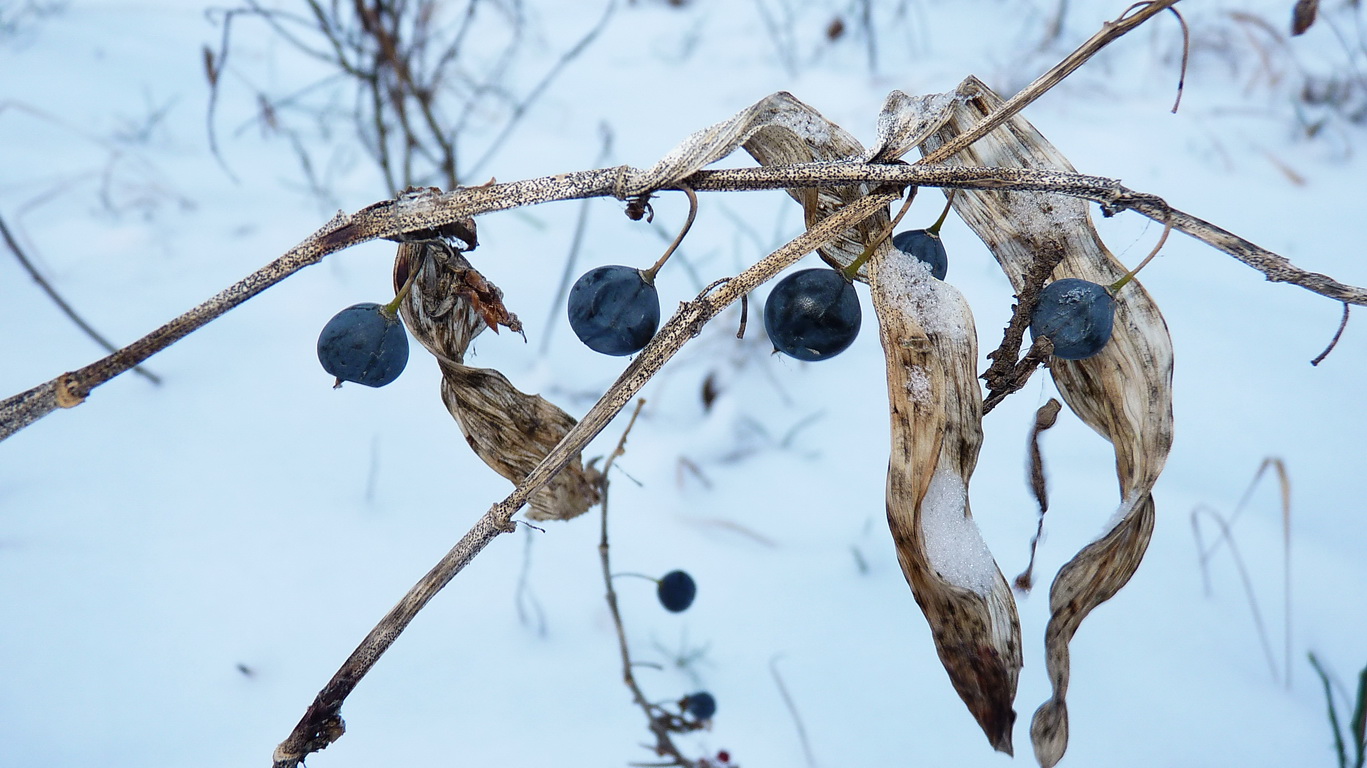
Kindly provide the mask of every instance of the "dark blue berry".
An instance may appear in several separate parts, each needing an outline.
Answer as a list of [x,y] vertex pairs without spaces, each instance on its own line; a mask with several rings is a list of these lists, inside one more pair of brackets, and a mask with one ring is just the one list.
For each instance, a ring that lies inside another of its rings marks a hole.
[[683,710],[692,716],[695,720],[702,721],[709,720],[715,715],[717,707],[715,699],[709,692],[697,692],[684,697],[682,704]]
[[1039,294],[1039,302],[1033,313],[1030,328],[1032,337],[1047,336],[1054,342],[1054,356],[1068,360],[1084,359],[1097,355],[1111,338],[1114,319],[1114,299],[1106,288],[1098,284],[1077,278],[1063,278],[1046,285]]
[[695,582],[689,574],[679,569],[666,574],[659,580],[657,588],[657,596],[662,605],[671,612],[681,612],[690,607],[694,600],[697,590]]
[[654,285],[646,280],[640,270],[625,266],[611,265],[598,267],[582,275],[570,290],[568,301],[568,315],[571,326],[581,342],[598,353],[619,356],[633,354],[641,350],[655,334],[660,321],[660,309],[657,291]]
[[337,387],[345,380],[373,387],[385,386],[395,380],[405,368],[409,353],[407,336],[399,318],[386,312],[380,304],[362,303],[346,308],[333,317],[324,327],[317,342],[317,354],[322,367],[337,379]]
[[926,230],[918,229],[899,233],[892,238],[892,244],[901,251],[916,258],[930,266],[932,276],[943,281],[947,273],[947,253],[939,236]]
[[853,286],[839,271],[827,268],[814,268],[793,273],[778,283],[767,300],[764,311],[766,332],[777,350],[800,360],[817,361],[829,359],[848,348],[858,335],[861,323],[861,308]]

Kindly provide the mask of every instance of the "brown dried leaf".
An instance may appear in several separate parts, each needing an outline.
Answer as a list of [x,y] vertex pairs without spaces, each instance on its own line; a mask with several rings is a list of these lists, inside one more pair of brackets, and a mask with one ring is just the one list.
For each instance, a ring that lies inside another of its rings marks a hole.
[[1301,35],[1313,25],[1317,16],[1319,0],[1297,0],[1293,10],[1293,16],[1291,30],[1293,36]]
[[887,516],[903,572],[930,625],[937,652],[955,688],[996,750],[1012,754],[1013,703],[1021,663],[1020,628],[1013,596],[971,517],[967,489],[982,440],[982,401],[976,375],[976,333],[969,305],[954,287],[931,277],[924,265],[885,244],[876,251],[870,267],[870,284],[886,361],[892,436],[887,492]]
[[[518,390],[498,371],[442,362],[442,401],[456,420],[472,449],[495,471],[516,484],[526,477],[574,425],[576,420],[538,395],[528,395]],[[530,497],[527,517],[534,520],[567,520],[582,514],[599,500],[600,474],[596,469],[584,467],[580,458],[576,458],[542,488]]]
[[[1172,438],[1172,349],[1167,329],[1155,302],[1136,280],[1117,292],[1114,337],[1098,356],[1082,361],[1051,360],[1050,371],[1068,406],[1114,446],[1122,500],[1105,535],[1082,550],[1057,574],[1050,593],[1052,615],[1046,630],[1046,661],[1054,696],[1037,710],[1030,728],[1037,758],[1043,767],[1054,766],[1066,749],[1068,728],[1066,698],[1069,679],[1068,643],[1087,614],[1122,588],[1139,565],[1151,535],[1155,512],[1151,491],[1166,460]],[[955,211],[986,243],[1019,293],[1024,289],[1027,273],[1041,255],[1062,256],[1052,277],[1076,276],[1107,286],[1126,272],[1100,241],[1082,200],[1039,193],[961,191],[954,200]],[[1074,170],[1067,160],[1019,115],[952,159],[951,164]],[[921,149],[930,152],[998,107],[1002,100],[978,80],[970,77],[958,88],[953,117]]]
[[[400,243],[394,269],[396,290],[416,272],[410,291],[399,310],[411,334],[436,357],[443,375],[442,399],[476,454],[498,473],[516,484],[525,478],[575,424],[575,419],[541,397],[520,392],[498,371],[465,366],[463,360],[471,342],[481,331],[501,324],[515,331],[522,330],[515,315],[505,309],[501,291],[477,272],[462,255],[441,240]],[[535,520],[568,519],[578,516],[598,501],[599,474],[576,457],[549,483],[530,497],[528,517]]]

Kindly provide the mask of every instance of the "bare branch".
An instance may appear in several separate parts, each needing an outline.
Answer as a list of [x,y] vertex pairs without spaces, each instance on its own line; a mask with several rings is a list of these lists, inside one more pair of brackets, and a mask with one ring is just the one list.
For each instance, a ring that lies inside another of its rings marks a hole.
[[[119,347],[108,340],[80,316],[75,310],[40,273],[16,240],[2,217],[0,217],[0,235],[23,268],[38,285],[70,320],[101,347],[111,353],[117,352]],[[133,371],[154,384],[159,385],[163,382],[157,375],[139,366],[134,366]]]
[[[270,264],[136,342],[103,359],[0,402],[0,440],[57,408],[78,405],[94,389],[302,268],[346,247],[379,238],[399,239],[406,232],[437,228],[480,214],[554,201],[609,196],[624,200],[650,190],[638,189],[645,172],[627,166],[574,172],[509,183],[459,188],[443,194],[422,191],[371,205],[351,215],[341,215]],[[949,188],[1052,192],[1098,202],[1108,216],[1129,209],[1199,239],[1265,274],[1269,281],[1291,283],[1344,303],[1367,305],[1367,289],[1341,283],[1328,276],[1300,269],[1287,259],[1197,217],[1173,208],[1159,197],[1130,190],[1113,179],[1074,173],[1020,169],[878,164],[852,161],[698,171],[668,187],[685,185],[699,192],[842,186],[871,182],[899,187],[909,185]],[[879,194],[864,200],[885,199],[885,203],[897,198]]]
[[871,195],[849,205],[819,223],[731,280],[681,306],[610,388],[532,472],[504,500],[492,506],[446,556],[404,596],[359,645],[316,698],[290,736],[275,749],[274,768],[295,768],[310,754],[326,747],[345,732],[340,715],[341,704],[422,607],[499,534],[515,530],[511,517],[596,436],[682,346],[700,333],[703,325],[750,290],[814,250],[888,206],[897,196],[887,193]]

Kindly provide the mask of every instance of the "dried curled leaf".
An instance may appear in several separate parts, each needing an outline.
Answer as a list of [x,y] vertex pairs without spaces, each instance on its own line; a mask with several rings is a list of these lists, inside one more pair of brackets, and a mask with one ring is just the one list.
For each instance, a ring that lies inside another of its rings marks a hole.
[[1013,596],[971,517],[967,491],[982,440],[982,401],[976,375],[976,333],[969,305],[955,287],[935,279],[921,262],[883,244],[875,253],[870,270],[870,284],[886,361],[892,438],[887,490],[887,516],[903,572],[930,625],[938,654],[956,689],[996,750],[1012,754],[1013,701],[1022,660],[1019,621]]
[[[865,150],[851,134],[787,92],[776,92],[729,119],[691,134],[651,168],[632,176],[629,183],[615,193],[622,198],[670,187],[700,169],[727,156],[741,146],[762,165],[777,165],[845,160],[866,155]],[[871,191],[866,183],[847,187],[795,188],[784,190],[804,207],[805,223],[809,228],[850,202],[867,196]],[[817,251],[831,264],[847,265],[861,253],[866,242],[888,222],[887,213],[882,213],[845,232]]]
[[[1154,508],[1151,491],[1166,461],[1173,435],[1171,391],[1172,350],[1167,328],[1155,302],[1136,280],[1117,291],[1114,336],[1098,356],[1077,362],[1052,358],[1049,369],[1066,403],[1080,418],[1113,444],[1122,500],[1105,535],[1082,550],[1057,574],[1050,592],[1051,618],[1046,630],[1046,661],[1054,696],[1037,710],[1030,727],[1037,759],[1044,767],[1053,766],[1066,750],[1068,731],[1066,696],[1069,680],[1068,643],[1087,614],[1122,588],[1139,565],[1153,530]],[[1078,277],[1108,286],[1126,272],[1100,241],[1082,200],[1041,193],[962,191],[954,199],[955,210],[991,250],[1018,293],[1024,293],[1029,272],[1042,259],[1057,259],[1052,278]],[[1073,171],[1073,166],[1026,121],[1017,116],[947,162],[954,164]],[[959,85],[951,119],[920,148],[929,153],[1001,105],[1001,99],[974,77]]]
[[1318,11],[1319,0],[1297,0],[1293,9],[1291,29],[1292,36],[1298,36],[1307,31],[1315,22]]
[[[474,338],[485,329],[501,325],[520,332],[520,322],[503,304],[501,291],[476,271],[462,255],[440,240],[400,243],[394,269],[396,291],[412,276],[414,284],[399,310],[411,334],[437,358],[443,376],[441,398],[475,453],[498,473],[516,484],[525,478],[575,424],[575,419],[541,397],[520,392],[499,371],[464,366],[464,356]],[[530,497],[528,517],[535,520],[570,519],[581,514],[598,501],[599,472],[585,467],[577,456],[553,480]]]

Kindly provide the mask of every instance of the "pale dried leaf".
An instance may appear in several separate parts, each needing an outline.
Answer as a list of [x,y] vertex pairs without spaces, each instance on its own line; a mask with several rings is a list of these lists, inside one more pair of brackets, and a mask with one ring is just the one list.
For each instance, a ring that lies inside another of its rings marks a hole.
[[982,440],[982,398],[976,375],[976,333],[968,304],[954,287],[931,277],[924,265],[885,244],[876,251],[870,269],[870,285],[886,361],[892,438],[887,490],[887,517],[903,572],[930,625],[937,652],[955,688],[996,749],[1012,754],[1013,703],[1021,663],[1020,630],[1014,598],[971,517],[967,491]]
[[[763,166],[846,160],[863,156],[866,150],[851,134],[787,92],[778,92],[767,97],[729,119],[690,135],[655,165],[624,180],[617,195],[624,198],[670,187],[686,177],[742,147]],[[814,189],[798,188],[785,190],[804,207],[805,223],[809,228],[853,200],[867,196],[871,190],[865,183],[846,187]],[[884,213],[865,221],[817,250],[830,263],[846,265],[857,257],[874,234],[887,224],[889,217]]]
[[[1153,529],[1154,507],[1151,492],[1170,450],[1173,426],[1171,396],[1172,352],[1168,331],[1153,299],[1135,280],[1117,292],[1114,337],[1098,356],[1082,361],[1051,360],[1050,371],[1068,406],[1114,446],[1122,499],[1104,536],[1083,549],[1057,574],[1050,593],[1052,615],[1046,631],[1046,661],[1054,696],[1035,713],[1031,730],[1037,759],[1043,766],[1054,766],[1066,749],[1068,729],[1066,696],[1069,680],[1068,643],[1087,614],[1122,588],[1139,565]],[[1040,193],[962,191],[955,197],[954,209],[988,246],[1019,293],[1024,289],[1027,274],[1039,258],[1059,259],[1052,278],[1072,276],[1107,285],[1121,277],[1126,270],[1107,250],[1094,229],[1082,200]],[[950,164],[1033,168],[1072,171],[1072,165],[1027,122],[1018,116],[950,160]],[[921,149],[930,152],[998,107],[1002,100],[973,77],[960,85],[952,119]]]
[[[540,396],[521,393],[498,371],[465,366],[463,360],[472,340],[485,329],[501,325],[520,331],[518,320],[502,303],[502,292],[475,270],[461,254],[439,240],[400,244],[393,274],[396,290],[416,271],[411,289],[399,310],[411,334],[436,357],[443,375],[441,398],[475,453],[499,474],[515,483],[522,481],[561,440],[576,420]],[[569,519],[582,514],[599,499],[599,472],[585,467],[577,455],[552,481],[531,496],[527,516],[534,520]]]

